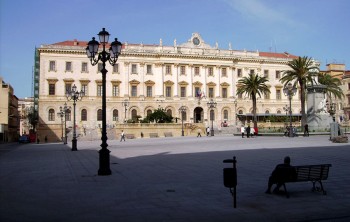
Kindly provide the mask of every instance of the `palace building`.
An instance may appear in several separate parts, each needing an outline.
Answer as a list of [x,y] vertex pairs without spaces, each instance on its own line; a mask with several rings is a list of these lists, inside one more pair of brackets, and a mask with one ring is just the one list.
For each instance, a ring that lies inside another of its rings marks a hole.
[[[107,64],[107,80],[106,84],[107,110],[107,127],[112,127],[118,124],[122,124],[126,120],[143,118],[157,108],[163,108],[175,118],[183,120],[187,123],[200,123],[208,127],[213,119],[214,129],[220,128],[224,122],[231,126],[238,126],[248,120],[252,110],[252,101],[245,95],[236,95],[237,83],[239,79],[246,76],[250,73],[256,73],[269,79],[268,85],[271,93],[259,98],[257,102],[257,112],[259,117],[273,114],[280,115],[285,115],[285,108],[289,103],[288,97],[283,94],[283,86],[279,81],[282,76],[283,71],[289,69],[287,63],[297,57],[286,52],[282,53],[239,50],[233,50],[230,44],[228,49],[219,48],[218,44],[212,46],[206,43],[199,33],[193,33],[187,42],[178,44],[175,39],[173,45],[163,45],[162,40],[156,45],[123,43],[122,51],[117,62],[113,67]],[[86,55],[87,41],[72,40],[52,44],[42,45],[36,49],[35,58],[34,89],[34,102],[39,118],[38,134],[47,133],[47,129],[52,132],[51,137],[55,135],[60,139],[61,119],[56,115],[65,102],[72,107],[72,102],[67,102],[66,93],[74,85],[83,92],[84,96],[81,101],[77,101],[76,110],[76,124],[77,128],[92,129],[101,127],[102,119],[102,77],[100,71],[102,63],[92,67]],[[292,109],[293,115],[300,115],[300,95],[298,91],[292,100]],[[206,103],[212,99],[218,104],[214,109],[210,109]],[[73,111],[67,115],[67,126],[72,126]],[[186,110],[182,116],[179,110],[180,106],[185,106]],[[245,115],[245,119],[239,118]]]

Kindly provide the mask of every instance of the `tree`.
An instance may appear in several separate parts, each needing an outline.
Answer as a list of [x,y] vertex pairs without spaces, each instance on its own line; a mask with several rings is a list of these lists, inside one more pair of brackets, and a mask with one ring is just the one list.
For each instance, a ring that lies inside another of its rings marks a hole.
[[314,61],[311,58],[303,56],[305,57],[299,57],[289,62],[288,61],[288,65],[291,69],[292,70],[287,70],[283,72],[283,75],[280,81],[285,87],[290,81],[295,87],[298,83],[299,84],[300,90],[301,96],[300,94],[301,102],[301,113],[302,115],[301,124],[304,125],[306,124],[307,120],[305,109],[306,90],[306,86],[309,84],[313,84],[314,82],[314,77],[318,75],[319,67],[315,65]]
[[239,80],[238,83],[237,95],[242,94],[248,94],[249,98],[252,99],[253,105],[253,114],[254,120],[253,118],[254,127],[257,127],[256,108],[257,94],[261,99],[261,95],[264,94],[270,93],[270,91],[267,85],[265,83],[269,80],[265,77],[262,77],[257,74],[252,73],[247,77],[245,77]]
[[342,99],[342,98],[344,95],[341,88],[340,87],[341,83],[340,79],[337,78],[330,75],[331,74],[323,73],[319,73],[318,76],[318,82],[323,85],[326,86],[326,90],[327,98],[331,99],[330,100],[330,103],[332,103],[332,96],[336,99]]
[[172,116],[167,114],[162,108],[157,108],[159,109],[153,110],[155,111],[148,115],[147,116],[145,119],[149,121],[147,122],[152,122],[154,121],[158,123],[171,123],[173,118]]

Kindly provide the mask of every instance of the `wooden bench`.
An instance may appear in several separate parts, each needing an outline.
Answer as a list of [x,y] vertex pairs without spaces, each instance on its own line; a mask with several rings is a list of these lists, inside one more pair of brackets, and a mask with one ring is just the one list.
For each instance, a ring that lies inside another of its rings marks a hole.
[[[322,180],[328,180],[329,168],[333,165],[329,164],[320,164],[318,165],[310,165],[294,166],[295,172],[296,170],[296,176],[294,179],[283,181],[281,181],[285,191],[287,198],[289,198],[289,194],[286,188],[286,183],[297,182],[307,182],[309,181],[313,183],[312,191],[315,192],[313,191],[323,192],[324,195],[328,194],[327,193],[324,189],[322,182]],[[320,184],[318,185],[320,186],[316,186],[316,183]]]
[[172,132],[164,132],[164,136],[167,137],[173,137],[173,136]]
[[158,137],[158,133],[149,133],[149,137],[152,138],[157,138]]

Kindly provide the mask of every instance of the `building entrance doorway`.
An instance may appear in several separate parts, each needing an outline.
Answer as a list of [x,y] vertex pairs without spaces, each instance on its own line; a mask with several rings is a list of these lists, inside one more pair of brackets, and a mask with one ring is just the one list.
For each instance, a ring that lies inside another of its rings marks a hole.
[[194,110],[194,122],[197,123],[202,123],[204,118],[204,113],[203,108],[199,107],[196,107]]

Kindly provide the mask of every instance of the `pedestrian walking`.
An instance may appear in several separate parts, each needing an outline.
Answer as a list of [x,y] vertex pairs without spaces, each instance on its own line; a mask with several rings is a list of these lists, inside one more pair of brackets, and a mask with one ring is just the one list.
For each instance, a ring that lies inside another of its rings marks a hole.
[[122,142],[123,139],[125,143],[125,135],[123,130],[122,129],[120,142]]
[[309,131],[308,124],[305,124],[304,129],[304,136],[310,137],[309,136]]
[[210,128],[208,127],[207,126],[206,131],[207,136],[209,136],[210,132]]
[[200,129],[202,128],[198,128],[197,133],[197,137],[201,137],[202,130]]
[[248,139],[250,137],[250,133],[251,129],[249,125],[248,125],[246,130],[247,136]]
[[244,138],[245,130],[244,124],[243,126],[242,124],[241,129],[242,138]]

